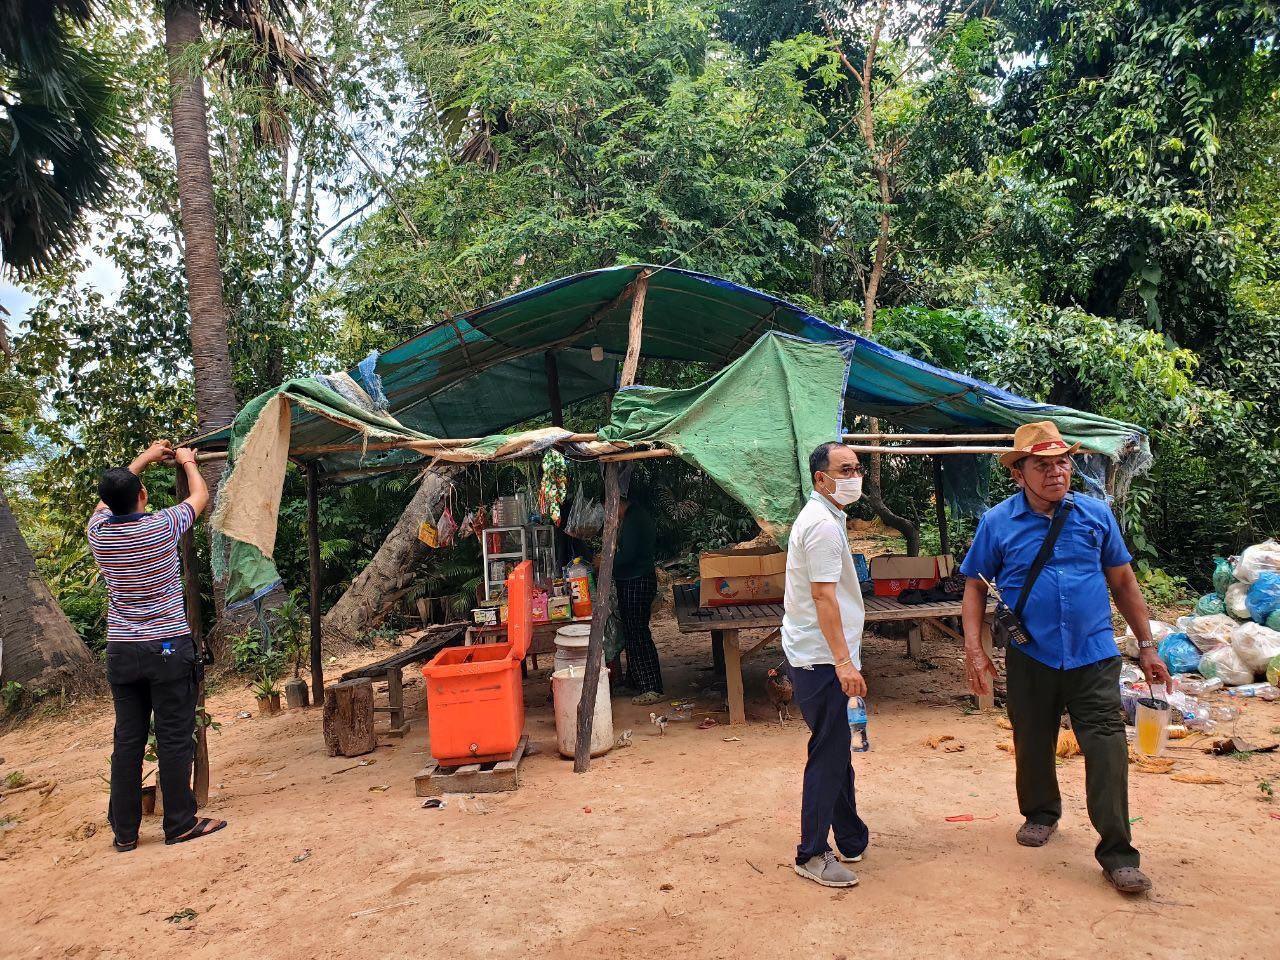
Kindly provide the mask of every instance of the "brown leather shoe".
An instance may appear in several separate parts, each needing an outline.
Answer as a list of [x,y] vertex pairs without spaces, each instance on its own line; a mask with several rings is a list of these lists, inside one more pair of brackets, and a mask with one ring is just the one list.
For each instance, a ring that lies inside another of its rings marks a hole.
[[1148,892],[1152,886],[1150,879],[1137,867],[1126,866],[1111,870],[1103,869],[1104,875],[1117,891],[1130,895]]
[[1029,847],[1040,847],[1045,845],[1056,830],[1056,824],[1045,825],[1026,821],[1017,833],[1016,838],[1018,844]]

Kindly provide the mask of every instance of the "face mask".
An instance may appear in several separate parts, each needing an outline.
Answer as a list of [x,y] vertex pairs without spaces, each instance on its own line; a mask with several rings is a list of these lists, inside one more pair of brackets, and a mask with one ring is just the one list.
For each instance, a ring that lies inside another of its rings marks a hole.
[[831,499],[841,506],[846,506],[858,500],[862,494],[862,477],[846,478],[838,478],[832,477],[828,474],[823,474],[835,484],[835,490],[829,494]]

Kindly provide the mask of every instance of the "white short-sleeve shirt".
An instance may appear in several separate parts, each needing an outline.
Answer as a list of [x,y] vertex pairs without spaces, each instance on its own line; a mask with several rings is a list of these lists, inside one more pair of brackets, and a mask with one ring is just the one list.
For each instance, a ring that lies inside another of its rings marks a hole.
[[864,623],[864,604],[847,536],[844,513],[815,491],[796,519],[789,536],[784,603],[784,616],[781,635],[783,649],[789,663],[797,667],[834,663],[832,652],[819,626],[811,586],[813,582],[835,583],[844,635],[854,666],[861,670],[861,639]]

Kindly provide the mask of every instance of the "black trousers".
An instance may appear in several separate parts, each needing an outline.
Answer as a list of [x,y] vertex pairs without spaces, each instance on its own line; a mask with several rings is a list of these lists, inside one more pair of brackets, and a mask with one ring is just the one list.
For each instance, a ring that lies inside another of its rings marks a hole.
[[1016,788],[1021,815],[1030,822],[1048,825],[1056,824],[1063,812],[1056,772],[1056,749],[1062,712],[1066,709],[1084,756],[1088,815],[1100,838],[1094,855],[1106,870],[1139,865],[1139,852],[1132,846],[1128,802],[1128,749],[1122,717],[1119,684],[1120,656],[1068,671],[1049,667],[1011,646],[1007,652],[1007,710],[1013,729],[1016,766]]
[[654,691],[664,692],[659,657],[652,635],[650,625],[652,607],[657,591],[657,581],[655,573],[644,576],[616,580],[619,618],[622,626],[627,665],[625,679],[626,684],[642,693]]
[[153,718],[159,771],[158,778],[163,798],[163,828],[167,840],[180,835],[195,825],[197,805],[191,784],[199,663],[190,637],[179,637],[168,641],[108,642],[105,666],[115,708],[114,748],[111,760],[109,819],[118,843],[136,842],[142,815],[142,768]]
[[869,843],[869,830],[857,813],[854,776],[851,760],[851,740],[847,712],[848,698],[841,688],[832,665],[815,665],[810,670],[787,665],[793,683],[794,697],[811,732],[804,775],[801,817],[801,838],[795,861],[802,864],[829,851],[828,835],[833,833],[840,852],[849,858],[861,854]]

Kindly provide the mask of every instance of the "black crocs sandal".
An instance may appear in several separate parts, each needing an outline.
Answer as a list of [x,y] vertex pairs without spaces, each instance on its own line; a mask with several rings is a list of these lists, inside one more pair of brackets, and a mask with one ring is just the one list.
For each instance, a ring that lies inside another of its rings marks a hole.
[[130,842],[124,843],[117,840],[113,840],[113,848],[118,853],[130,852],[137,849],[138,841],[136,840]]
[[222,820],[214,820],[210,818],[200,818],[192,828],[184,833],[174,838],[165,840],[165,845],[171,845],[197,839],[216,832],[227,826],[227,822]]

